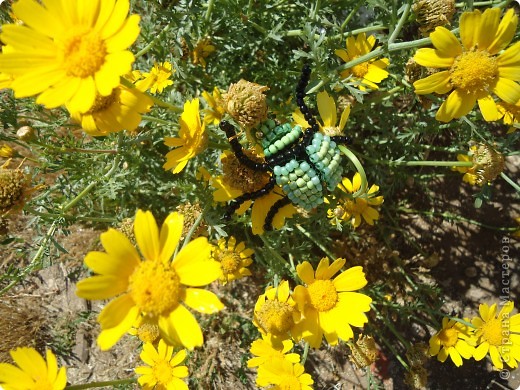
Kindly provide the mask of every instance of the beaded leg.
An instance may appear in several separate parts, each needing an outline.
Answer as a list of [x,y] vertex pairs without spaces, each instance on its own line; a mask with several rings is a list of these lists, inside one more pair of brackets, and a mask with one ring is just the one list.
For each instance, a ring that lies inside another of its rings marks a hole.
[[301,77],[296,89],[296,101],[299,108],[308,124],[311,126],[312,133],[315,133],[319,131],[319,126],[312,114],[307,106],[304,101],[305,93],[305,89],[307,86],[310,79],[311,70],[308,64],[304,64],[302,71]]
[[266,218],[264,222],[264,231],[268,231],[272,230],[272,223],[275,216],[280,209],[285,206],[292,203],[291,202],[288,197],[283,197],[275,202],[269,210],[266,216]]
[[331,139],[333,141],[337,143],[335,144],[341,144],[348,145],[352,143],[352,139],[350,137],[346,136],[332,136]]
[[245,201],[250,200],[254,200],[266,195],[274,188],[275,184],[275,179],[271,175],[270,181],[263,187],[259,190],[250,193],[246,193],[234,199],[234,201],[228,205],[224,218],[226,220],[230,220],[233,214]]
[[270,171],[268,164],[264,163],[259,163],[252,160],[243,152],[242,146],[239,142],[236,137],[236,132],[233,126],[229,122],[225,121],[220,121],[220,128],[225,132],[234,153],[241,163],[249,168],[259,171]]

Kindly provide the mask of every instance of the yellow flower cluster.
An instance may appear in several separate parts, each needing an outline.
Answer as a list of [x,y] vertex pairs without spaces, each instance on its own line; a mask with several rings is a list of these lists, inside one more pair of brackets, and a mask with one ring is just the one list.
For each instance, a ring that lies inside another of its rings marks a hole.
[[[295,354],[286,354],[292,347],[292,340],[297,341],[304,340],[313,348],[320,348],[324,337],[329,345],[337,345],[340,339],[346,342],[354,336],[352,326],[361,328],[368,320],[365,314],[370,310],[371,298],[357,291],[367,284],[362,268],[358,266],[347,269],[334,278],[335,274],[339,272],[345,264],[346,259],[337,259],[330,264],[328,258],[322,258],[315,271],[309,262],[305,261],[295,268],[302,283],[291,292],[289,282],[285,280],[281,281],[277,287],[270,286],[257,300],[254,310],[254,324],[262,334],[262,340],[255,341],[250,349],[254,356],[248,363],[250,367],[259,366],[257,382],[261,387],[276,383],[278,377],[289,376],[293,382],[300,381],[301,386],[308,386],[312,383],[304,372],[303,366],[299,365]],[[292,389],[297,387],[286,387]]]
[[473,358],[478,361],[489,355],[493,365],[498,370],[502,370],[505,364],[511,368],[516,369],[520,360],[520,314],[510,315],[515,306],[511,300],[501,303],[502,309],[497,313],[497,303],[490,306],[484,303],[479,306],[479,317],[474,317],[471,321],[467,319],[443,318],[442,327],[430,340],[429,354],[436,357],[439,361],[444,362],[449,357],[456,366],[461,366],[463,362],[462,358],[467,359]]

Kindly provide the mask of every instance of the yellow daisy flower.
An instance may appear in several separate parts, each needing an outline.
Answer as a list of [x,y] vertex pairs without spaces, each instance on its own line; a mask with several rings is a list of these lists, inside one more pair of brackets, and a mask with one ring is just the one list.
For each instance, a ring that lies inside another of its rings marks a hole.
[[[383,196],[374,196],[379,190],[379,186],[375,185],[371,186],[366,194],[355,198],[346,197],[339,200],[335,209],[329,209],[327,212],[328,217],[332,219],[332,223],[336,220],[348,221],[350,220],[354,228],[358,228],[363,220],[370,225],[374,225],[374,221],[379,219],[379,212],[375,207],[380,206],[384,200]],[[352,181],[345,177],[338,186],[345,194],[353,194],[361,188],[361,177],[359,173],[355,173]]]
[[140,74],[141,79],[137,80],[135,84],[141,91],[145,91],[149,90],[150,94],[162,93],[165,88],[173,84],[173,82],[170,78],[172,75],[172,64],[169,62],[165,62],[159,63],[155,62],[150,72],[144,72]]
[[276,342],[270,334],[264,334],[261,339],[256,340],[251,344],[250,353],[255,356],[247,361],[247,367],[251,368],[260,366],[275,359],[285,359],[292,363],[300,363],[300,356],[296,353],[287,353],[293,349],[294,343],[290,340],[283,340],[280,342]]
[[288,281],[282,280],[278,287],[268,286],[264,294],[260,295],[255,305],[253,323],[262,335],[268,335],[272,336],[274,342],[279,342],[282,340],[289,339],[297,322],[300,320],[301,315],[296,306],[296,302],[292,299]]
[[[210,179],[211,186],[216,189],[213,195],[214,201],[219,202],[228,202],[237,198],[246,193],[253,192],[260,189],[269,181],[269,177],[266,173],[253,170],[240,163],[232,152],[224,152],[221,156],[222,165],[224,170],[224,174]],[[282,190],[279,186],[275,186],[275,188],[266,195],[253,201],[249,200],[245,201],[235,212],[239,215],[244,214],[253,204],[251,214],[252,232],[256,235],[263,234],[265,220],[270,209],[277,201],[285,196]],[[274,229],[282,229],[286,218],[290,218],[297,211],[293,204],[289,204],[279,209],[274,217],[272,225]]]
[[488,8],[482,13],[478,10],[471,12],[464,12],[460,19],[460,43],[453,33],[443,27],[438,27],[430,35],[434,48],[420,48],[414,56],[415,61],[423,66],[442,70],[414,83],[415,92],[420,95],[434,93],[443,94],[450,93],[437,112],[436,119],[447,123],[455,118],[459,118],[469,113],[477,101],[484,120],[493,121],[499,118],[496,104],[492,96],[494,94],[507,103],[516,104],[520,99],[520,87],[516,81],[520,80],[520,66],[517,59],[520,54],[520,41],[506,49],[515,35],[518,19],[511,7],[500,21],[501,8]]
[[[334,100],[325,90],[317,94],[317,103],[319,115],[323,122],[323,123],[318,122],[321,132],[330,136],[342,135],[345,126],[350,114],[350,105],[346,106],[341,115],[339,125],[337,122],[337,113],[336,104]],[[292,116],[295,123],[305,129],[312,127],[308,124],[300,110],[299,109],[294,112]]]
[[371,298],[361,293],[353,292],[364,287],[367,283],[362,267],[358,266],[347,269],[335,278],[331,279],[345,264],[345,259],[337,259],[329,266],[329,259],[323,258],[314,271],[310,263],[306,261],[298,265],[296,269],[299,277],[307,286],[297,285],[292,295],[302,316],[302,320],[296,325],[293,331],[293,337],[307,341],[312,348],[319,348],[324,335],[329,345],[336,345],[339,339],[346,341],[354,337],[351,326],[362,327],[368,320],[365,314],[370,308]]
[[250,269],[246,269],[253,261],[251,256],[255,253],[252,249],[246,247],[244,242],[240,242],[237,246],[235,236],[230,236],[227,241],[226,245],[226,238],[221,238],[218,242],[218,247],[214,248],[213,254],[213,258],[220,263],[221,269],[221,274],[219,278],[222,284],[247,276],[251,275]]
[[117,132],[125,130],[132,131],[136,129],[141,121],[141,114],[149,111],[154,102],[147,96],[136,88],[131,88],[121,85],[112,91],[111,95],[105,96],[97,95],[94,105],[87,112],[72,111],[67,104],[72,119],[81,124],[82,129],[89,134],[93,136],[105,136],[113,132]]
[[514,303],[508,300],[497,315],[497,303],[490,306],[482,303],[479,307],[479,311],[480,317],[473,318],[471,322],[476,327],[475,334],[477,338],[477,346],[474,352],[473,357],[478,361],[484,358],[488,353],[495,368],[501,371],[504,367],[504,363],[510,367],[516,369],[520,360],[520,314],[510,315],[514,308]]
[[304,366],[299,363],[292,363],[285,359],[274,359],[271,361],[267,362],[259,367],[256,383],[259,387],[268,387],[273,390],[312,390],[313,387],[311,386],[314,382],[310,374],[306,373],[305,372]]
[[15,150],[10,146],[4,143],[0,144],[0,157],[5,158],[11,158],[15,156],[17,154]]
[[180,118],[180,129],[177,137],[166,137],[164,143],[170,147],[176,148],[166,154],[166,163],[162,166],[166,171],[171,169],[174,174],[181,172],[185,167],[190,159],[201,153],[207,146],[208,137],[206,132],[205,123],[201,122],[199,111],[199,98],[184,103],[184,110]]
[[429,352],[430,356],[437,356],[438,361],[445,362],[448,356],[450,357],[454,364],[458,367],[463,364],[462,358],[469,359],[473,356],[475,341],[473,335],[473,329],[455,320],[444,317],[442,321],[442,329],[430,338],[429,343]]
[[[476,185],[478,177],[475,173],[475,166],[457,166],[451,168],[463,174],[463,181],[472,185]],[[463,162],[468,162],[472,161],[472,156],[461,154],[457,154],[457,160]]]
[[139,15],[132,15],[126,18],[129,10],[129,0],[95,0],[83,2],[57,1],[44,0],[40,3],[32,0],[19,0],[11,6],[16,17],[23,21],[24,25],[14,24],[3,25],[0,39],[7,45],[7,49],[0,55],[0,72],[12,75],[14,79],[9,87],[14,90],[16,98],[38,95],[36,102],[52,109],[66,103],[73,112],[87,112],[95,103],[97,95],[109,96],[114,88],[119,86],[121,76],[129,72],[135,57],[127,48],[134,43],[139,33]]
[[188,390],[188,385],[181,379],[188,377],[188,366],[180,365],[186,358],[187,353],[185,349],[181,350],[174,355],[174,347],[168,345],[161,339],[156,350],[153,344],[147,343],[143,344],[143,349],[140,355],[141,360],[148,366],[139,366],[133,370],[139,375],[138,382],[145,390],[159,389],[178,390]]
[[61,390],[65,388],[67,380],[65,367],[58,368],[56,356],[49,350],[46,351],[46,360],[33,348],[25,347],[21,347],[10,351],[11,356],[16,365],[4,363],[0,363],[0,388],[7,390],[18,390],[22,389],[29,390],[39,390],[44,389]]
[[222,94],[218,87],[214,87],[213,91],[211,95],[205,91],[202,92],[202,96],[205,100],[209,107],[203,110],[204,114],[204,123],[218,125],[226,112],[223,99]]
[[222,309],[223,305],[214,293],[196,287],[208,285],[220,276],[220,268],[219,263],[211,259],[211,246],[205,237],[199,237],[186,245],[170,260],[179,243],[183,225],[183,215],[173,212],[167,217],[160,230],[151,212],[138,210],[134,221],[134,234],[143,260],[135,248],[124,234],[114,229],[110,229],[99,237],[106,252],[89,252],[85,258],[85,264],[97,274],[77,283],[77,295],[85,299],[94,300],[114,299],[106,305],[99,315],[98,320],[102,329],[97,341],[102,350],[108,350],[134,325],[140,316],[146,317],[150,322],[158,325],[162,339],[173,345],[181,344],[190,350],[203,344],[203,335],[196,319],[185,306],[204,314],[214,313]]
[[193,50],[192,55],[192,61],[194,65],[200,64],[204,69],[206,66],[206,58],[212,54],[216,50],[215,46],[211,44],[211,40],[208,38],[204,38],[199,40]]
[[[349,69],[343,71],[339,74],[344,79],[350,76],[361,83],[359,87],[360,90],[365,90],[367,87],[374,90],[378,89],[377,84],[388,77],[389,72],[384,69],[389,65],[389,60],[386,58],[376,60],[374,59],[357,65]],[[355,37],[349,36],[346,41],[346,49],[339,49],[335,50],[335,54],[341,58],[344,62],[349,62],[372,51],[376,40],[375,36],[370,36],[367,38],[364,32]]]

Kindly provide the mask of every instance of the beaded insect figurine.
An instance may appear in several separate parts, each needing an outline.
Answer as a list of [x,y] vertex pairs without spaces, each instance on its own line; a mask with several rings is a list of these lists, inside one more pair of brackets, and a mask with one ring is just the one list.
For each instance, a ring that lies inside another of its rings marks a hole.
[[296,102],[310,127],[304,131],[299,125],[293,127],[289,124],[277,125],[270,118],[260,126],[261,142],[266,162],[256,162],[246,156],[241,145],[237,139],[235,128],[227,121],[220,121],[220,128],[225,132],[234,153],[241,163],[251,169],[270,173],[270,180],[264,187],[256,191],[239,196],[230,203],[226,212],[225,218],[230,219],[232,214],[247,200],[254,200],[266,195],[278,184],[286,195],[275,202],[268,212],[264,224],[264,230],[271,230],[273,219],[278,211],[286,205],[291,203],[308,211],[323,203],[326,190],[333,191],[341,180],[343,170],[341,153],[337,145],[349,143],[348,137],[342,136],[330,136],[320,133],[318,124],[304,101],[305,91],[309,81],[311,71],[307,64],[303,67],[300,80],[296,89]]

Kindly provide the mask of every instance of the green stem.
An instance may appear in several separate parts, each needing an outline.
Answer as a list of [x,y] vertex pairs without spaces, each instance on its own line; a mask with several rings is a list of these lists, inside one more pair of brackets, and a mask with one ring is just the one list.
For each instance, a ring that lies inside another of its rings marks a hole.
[[446,317],[462,324],[471,328],[476,328],[476,326],[472,324],[472,323],[459,318],[450,316],[446,316]]
[[[73,207],[85,196],[101,181],[106,179],[112,176],[118,166],[121,159],[121,155],[117,154],[113,162],[112,166],[103,176],[89,184],[84,190],[79,193],[76,197],[66,204],[61,207],[62,213],[66,212]],[[122,144],[123,134],[121,131],[118,138],[118,150]]]
[[60,147],[36,141],[37,142],[30,142],[43,148],[57,151],[61,153],[82,153],[103,154],[117,154],[119,151],[112,149],[95,149],[73,148],[68,148]]
[[404,24],[408,17],[410,11],[411,5],[409,1],[406,5],[402,15],[396,26],[394,30],[391,34],[388,40],[388,45],[390,46],[395,40],[399,34]]
[[389,321],[387,317],[382,315],[373,304],[370,304],[371,309],[376,313],[377,317],[379,317],[385,324],[388,328],[396,337],[402,344],[406,349],[410,349],[410,344],[397,330],[391,321]]
[[170,23],[163,28],[163,29],[155,38],[142,49],[134,55],[137,59],[149,51],[152,47],[163,39],[163,34],[167,32],[170,28]]
[[204,217],[205,212],[208,207],[208,205],[211,205],[211,202],[204,202],[202,203],[207,205],[197,217],[193,224],[187,233],[185,238],[181,249],[185,247],[189,242],[194,233],[202,221]]
[[[387,29],[387,26],[381,25],[375,25],[353,30],[346,33],[343,33],[330,36],[324,38],[325,43],[331,40],[343,39],[342,38],[359,34],[363,32],[369,32],[378,31],[382,30]],[[304,31],[300,29],[293,30],[289,30],[282,34],[288,37],[298,36],[302,36],[304,33]],[[315,40],[320,38],[320,34],[315,34],[314,36]]]
[[142,115],[141,118],[148,121],[153,122],[164,125],[172,125],[172,122],[167,120],[165,120],[151,116],[146,115]]
[[310,346],[308,342],[305,342],[304,344],[304,348],[303,352],[301,356],[300,364],[304,365],[306,361],[308,354]]
[[154,104],[160,107],[166,108],[171,111],[179,113],[182,113],[183,111],[183,107],[179,107],[163,101],[156,97],[152,95],[148,94],[149,97],[153,100]]
[[470,167],[474,165],[472,161],[387,161],[389,166],[426,166],[449,167],[458,167],[456,166],[465,167]]
[[403,207],[399,207],[395,210],[405,213],[410,214],[418,214],[430,216],[435,216],[457,221],[469,223],[474,225],[493,230],[505,232],[514,232],[518,230],[518,226],[512,227],[499,227],[486,224],[454,214],[447,212],[442,212],[426,211],[411,209]]
[[41,257],[44,253],[47,246],[52,237],[55,233],[58,223],[58,219],[55,219],[51,225],[45,236],[41,242],[38,250],[32,259],[27,267],[15,279],[0,291],[0,296],[4,295],[8,291],[13,287],[21,280],[25,279],[26,275],[27,275],[36,268],[36,266]]
[[357,12],[361,6],[361,5],[365,3],[365,2],[361,0],[362,1],[358,1],[354,7],[341,25],[340,28],[340,35],[342,35],[347,25],[353,17]]
[[121,385],[136,383],[138,378],[134,377],[135,378],[122,379],[118,380],[106,381],[91,382],[86,384],[65,386],[65,390],[80,390],[84,389],[102,387],[106,387],[110,386],[113,388],[114,386]]
[[290,266],[287,262],[276,250],[272,248],[270,244],[264,236],[265,235],[259,235],[260,239],[263,241],[264,245],[268,250],[273,257],[281,264],[286,267],[292,276],[295,281],[299,280],[298,276],[294,270],[290,268]]
[[45,218],[63,218],[68,220],[81,221],[95,222],[106,223],[116,223],[118,222],[117,218],[111,217],[93,217],[72,215],[53,213],[46,213],[40,212],[27,206],[23,208],[27,213]]
[[209,0],[207,4],[207,8],[204,19],[206,23],[210,21],[211,16],[214,6],[214,0]]
[[335,257],[333,253],[329,251],[326,247],[316,240],[314,236],[305,229],[299,224],[296,224],[297,229],[302,233],[310,240],[319,248],[324,252],[331,261],[335,261]]
[[515,192],[520,192],[520,186],[511,179],[503,172],[501,172],[500,176],[509,184],[517,191]]
[[359,190],[352,195],[353,199],[367,193],[366,192],[368,187],[368,183],[364,169],[361,163],[355,154],[344,146],[339,144],[338,147],[343,154],[353,163],[357,171],[361,177],[361,184]]

